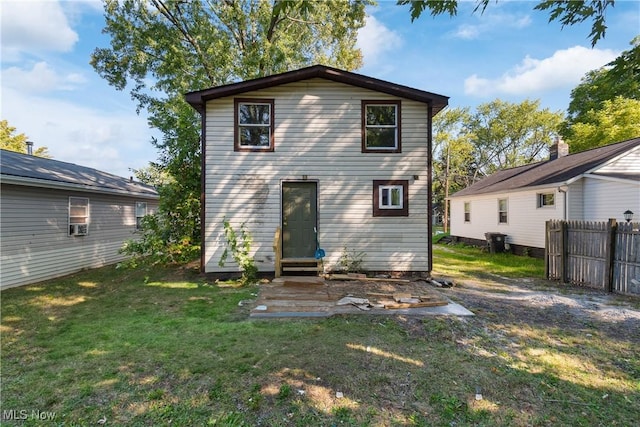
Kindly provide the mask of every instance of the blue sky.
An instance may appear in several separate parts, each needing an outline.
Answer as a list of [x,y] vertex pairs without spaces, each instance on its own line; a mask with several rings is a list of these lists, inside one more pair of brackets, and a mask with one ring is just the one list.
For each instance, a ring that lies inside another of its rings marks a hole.
[[[356,72],[393,82],[449,96],[451,107],[473,107],[498,98],[512,102],[520,102],[526,99],[539,99],[542,107],[557,111],[567,110],[570,92],[587,71],[598,68],[615,58],[621,52],[630,48],[629,42],[640,33],[640,0],[619,0],[607,15],[608,29],[605,38],[592,49],[588,38],[590,23],[562,28],[558,22],[548,23],[548,13],[532,10],[537,1],[501,1],[490,3],[484,14],[472,13],[475,2],[461,2],[457,17],[432,17],[427,13],[411,24],[408,8],[396,6],[394,1],[380,1],[378,6],[368,9],[367,25],[360,31],[358,43],[364,54],[364,66]],[[92,51],[97,47],[108,47],[109,39],[101,33],[104,23],[101,2],[89,0],[69,1],[2,0],[0,6],[2,39],[0,116],[39,146],[47,146],[55,159],[93,167],[123,176],[131,175],[130,169],[143,167],[157,158],[157,152],[150,142],[151,137],[160,135],[148,128],[144,113],[136,115],[136,106],[127,92],[120,92],[111,87],[95,73],[89,63]]]

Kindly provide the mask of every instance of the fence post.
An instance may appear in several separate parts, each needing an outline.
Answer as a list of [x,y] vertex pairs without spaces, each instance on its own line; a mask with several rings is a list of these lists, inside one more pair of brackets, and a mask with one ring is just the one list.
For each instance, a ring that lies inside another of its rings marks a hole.
[[560,246],[561,250],[560,259],[561,279],[562,283],[568,283],[568,273],[567,271],[568,267],[567,262],[568,256],[567,252],[568,246],[568,223],[564,219],[561,223],[561,242]]
[[550,229],[551,225],[549,220],[545,222],[545,259],[544,257],[545,263],[545,277],[548,281],[549,277],[549,268],[550,261],[549,263],[550,249]]
[[607,236],[605,252],[605,288],[608,292],[612,292],[613,290],[614,263],[615,259],[615,247],[617,228],[617,224],[616,219],[610,218],[607,225]]

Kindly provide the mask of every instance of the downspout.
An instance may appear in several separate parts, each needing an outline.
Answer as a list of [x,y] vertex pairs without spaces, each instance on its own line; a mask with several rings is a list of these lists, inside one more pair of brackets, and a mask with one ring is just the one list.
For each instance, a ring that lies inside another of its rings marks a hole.
[[432,122],[433,108],[430,102],[428,105],[428,118],[427,116],[428,124],[427,147],[427,188],[428,196],[427,194],[428,226],[428,271],[430,275],[433,268],[432,244],[432,217],[433,213],[432,208],[432,134]]
[[200,260],[200,272],[205,273],[205,213],[206,193],[205,189],[206,177],[206,110],[204,102],[203,102],[198,110],[201,116],[201,139],[200,143],[201,151],[201,190],[200,201],[201,205],[200,212],[201,241]]

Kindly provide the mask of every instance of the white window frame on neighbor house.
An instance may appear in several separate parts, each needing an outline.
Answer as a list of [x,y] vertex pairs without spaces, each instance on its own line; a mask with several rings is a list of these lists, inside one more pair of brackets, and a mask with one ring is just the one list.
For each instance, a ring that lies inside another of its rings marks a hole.
[[555,194],[554,192],[551,192],[547,193],[538,193],[537,196],[537,207],[540,208],[547,208],[554,207],[555,205]]
[[[401,102],[398,100],[385,100],[381,101],[367,100],[363,100],[362,103],[362,152],[395,153],[401,152]],[[394,107],[394,123],[379,123],[371,122],[368,113],[372,108],[383,108]],[[369,136],[374,132],[382,132],[387,130],[393,130],[394,139],[392,146],[378,146],[372,147],[369,143]]]
[[[507,197],[502,199],[498,199],[498,223],[501,224],[508,224],[508,201]],[[504,204],[504,208],[500,205]]]
[[68,200],[68,236],[79,236],[88,234],[88,228],[90,217],[90,211],[89,198],[76,197],[70,196]]
[[141,230],[142,228],[142,218],[144,218],[147,214],[147,202],[138,202],[138,200],[135,204],[136,228],[136,230]]
[[[234,151],[246,151],[269,152],[274,151],[274,99],[246,98],[236,98],[234,101],[234,119],[235,123],[234,130]],[[255,106],[268,107],[268,119],[265,123],[261,120],[257,123],[252,123],[241,120],[241,110],[245,107],[257,107]],[[244,143],[242,139],[243,133],[243,129],[262,129],[261,135],[268,134],[268,144],[264,145]]]
[[464,202],[464,222],[466,223],[470,223],[471,221],[471,203],[469,202]]

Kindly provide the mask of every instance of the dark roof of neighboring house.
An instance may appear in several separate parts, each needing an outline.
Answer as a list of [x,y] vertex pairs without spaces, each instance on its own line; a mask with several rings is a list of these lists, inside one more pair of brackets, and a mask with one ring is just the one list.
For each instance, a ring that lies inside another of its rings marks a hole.
[[372,90],[425,103],[432,106],[434,115],[447,106],[449,97],[409,87],[346,71],[322,65],[316,65],[287,72],[236,83],[229,84],[202,90],[185,93],[185,100],[197,110],[201,112],[206,101],[228,96],[232,96],[250,91],[263,89],[294,82],[314,78],[321,78]]
[[[597,167],[634,148],[640,146],[640,137],[629,140],[561,157],[554,159],[495,172],[491,175],[452,195],[454,197],[490,193],[497,193],[529,187],[561,184],[590,171]],[[602,174],[598,175],[622,177],[620,174]],[[640,180],[636,173],[631,179]],[[629,175],[625,174],[623,178],[630,179]]]
[[87,167],[65,162],[0,149],[0,173],[3,183],[11,183],[41,187],[60,187],[73,188],[86,191],[116,193],[157,198],[158,194],[154,187],[137,182],[115,175]]

